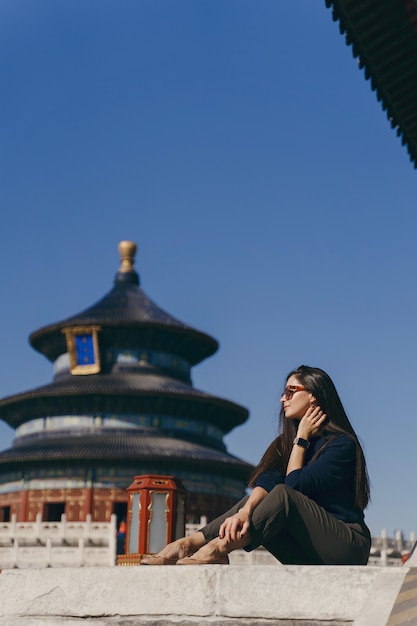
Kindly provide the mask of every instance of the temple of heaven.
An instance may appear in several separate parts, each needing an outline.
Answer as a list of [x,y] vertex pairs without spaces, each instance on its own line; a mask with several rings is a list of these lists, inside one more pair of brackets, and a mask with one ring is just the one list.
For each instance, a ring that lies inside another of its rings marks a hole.
[[171,475],[180,479],[187,491],[187,522],[198,522],[201,516],[212,517],[219,514],[243,496],[253,466],[228,453],[222,437],[247,420],[249,411],[239,405],[193,388],[190,368],[216,352],[218,344],[213,338],[173,318],[148,298],[140,287],[139,277],[134,268],[136,244],[123,240],[119,245],[121,263],[111,290],[98,302],[80,313],[37,330],[29,338],[31,345],[53,363],[54,373],[52,383],[0,400],[0,418],[17,431],[12,447],[0,453],[0,521],[8,521],[14,513],[19,521],[34,521],[39,513],[44,521],[58,521],[64,513],[70,521],[83,521],[90,514],[93,521],[108,521],[113,513],[120,519],[126,515],[127,489],[134,476],[145,474]]

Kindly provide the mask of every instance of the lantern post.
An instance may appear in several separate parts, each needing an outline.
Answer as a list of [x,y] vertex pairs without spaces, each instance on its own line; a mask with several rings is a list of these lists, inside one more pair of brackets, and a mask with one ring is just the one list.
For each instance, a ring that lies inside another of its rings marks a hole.
[[180,480],[173,476],[155,475],[149,474],[134,477],[132,484],[127,488],[128,500],[127,528],[125,554],[117,557],[117,565],[131,565],[138,564],[145,554],[156,554],[167,544],[185,535],[185,517],[186,491]]

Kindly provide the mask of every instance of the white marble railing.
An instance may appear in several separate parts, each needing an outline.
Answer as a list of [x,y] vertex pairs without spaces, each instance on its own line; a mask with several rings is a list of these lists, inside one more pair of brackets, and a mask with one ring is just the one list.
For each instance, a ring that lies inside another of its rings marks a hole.
[[42,522],[40,516],[33,522],[16,522],[15,515],[9,523],[0,523],[0,569],[32,567],[36,568],[51,567],[110,566],[115,565],[116,553],[116,516],[113,515],[110,522],[92,522],[90,515],[85,522],[68,522],[64,514],[59,522]]
[[[10,522],[0,524],[0,569],[60,567],[100,566],[112,566],[116,564],[117,539],[116,516],[113,515],[110,522],[92,522],[90,515],[85,522],[68,522],[64,514],[60,522],[42,521],[40,516],[33,522],[17,522],[15,515]],[[397,533],[394,539],[388,538],[384,530],[380,537],[374,537],[368,566],[402,566],[402,557],[412,550],[415,543],[415,535],[410,536],[410,540],[406,540]],[[230,555],[231,565],[279,565],[278,561],[262,547],[249,553],[239,549]],[[185,534],[190,535],[206,523],[206,519],[202,518],[199,524],[186,524]]]

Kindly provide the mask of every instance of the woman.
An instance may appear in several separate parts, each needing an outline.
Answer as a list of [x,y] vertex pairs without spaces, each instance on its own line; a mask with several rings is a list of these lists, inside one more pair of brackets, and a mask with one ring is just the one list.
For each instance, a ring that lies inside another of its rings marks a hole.
[[364,522],[364,512],[369,500],[369,482],[364,455],[360,444],[346,414],[332,380],[322,369],[305,366],[301,366],[289,374],[281,397],[280,428],[281,433],[266,450],[250,481],[251,493],[229,511],[189,537],[185,537],[167,545],[159,554],[146,556],[140,563],[147,565],[185,564],[228,564],[228,553],[238,548],[252,550],[262,545],[280,561],[285,564],[366,565],[371,543],[370,533]]

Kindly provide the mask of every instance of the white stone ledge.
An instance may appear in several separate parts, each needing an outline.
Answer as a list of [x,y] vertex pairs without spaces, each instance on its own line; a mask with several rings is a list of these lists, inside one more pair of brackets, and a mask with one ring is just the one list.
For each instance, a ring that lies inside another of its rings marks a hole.
[[361,626],[385,626],[408,567],[396,568],[336,566],[265,566],[213,565],[209,566],[119,567],[69,568],[4,570],[0,575],[0,626],[53,626],[79,623],[82,618],[84,626],[97,626],[153,624],[291,624],[296,620],[298,626],[327,624]]

